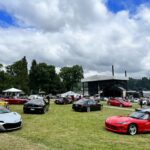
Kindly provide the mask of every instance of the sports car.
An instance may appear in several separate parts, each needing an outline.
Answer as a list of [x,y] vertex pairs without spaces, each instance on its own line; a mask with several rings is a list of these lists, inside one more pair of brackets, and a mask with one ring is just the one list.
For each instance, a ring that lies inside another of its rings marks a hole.
[[132,113],[132,114],[126,117],[124,116],[115,116],[109,117],[107,120],[106,118],[105,125],[106,129],[114,132],[130,134],[130,135],[134,135],[138,133],[150,132],[150,108],[145,108],[141,109],[136,109],[136,111]]
[[6,131],[18,129],[22,127],[22,122],[21,115],[16,112],[11,112],[11,111],[4,107],[0,106],[0,131]]
[[112,98],[108,100],[107,103],[109,105],[123,107],[132,107],[132,106],[131,102],[126,101],[121,98]]
[[23,104],[29,101],[28,99],[16,98],[4,98],[2,99],[10,104]]
[[85,98],[81,99],[73,103],[72,108],[73,110],[83,112],[81,111],[86,111],[87,112],[92,111],[101,110],[103,105],[92,99],[83,99]]
[[71,104],[72,103],[72,99],[68,98],[63,97],[65,98],[60,98],[55,100],[55,104]]
[[42,114],[47,113],[45,112],[49,110],[49,101],[45,100],[47,99],[41,98],[36,98],[38,99],[33,99],[24,104],[23,108],[23,112],[26,113],[40,113]]
[[8,108],[9,108],[8,102],[5,101],[0,99],[0,106],[2,106]]

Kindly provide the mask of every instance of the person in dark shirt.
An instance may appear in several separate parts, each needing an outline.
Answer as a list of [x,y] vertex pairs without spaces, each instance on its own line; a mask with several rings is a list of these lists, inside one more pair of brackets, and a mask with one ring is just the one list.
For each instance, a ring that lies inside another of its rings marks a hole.
[[143,106],[143,101],[142,97],[139,101],[139,104],[142,109]]

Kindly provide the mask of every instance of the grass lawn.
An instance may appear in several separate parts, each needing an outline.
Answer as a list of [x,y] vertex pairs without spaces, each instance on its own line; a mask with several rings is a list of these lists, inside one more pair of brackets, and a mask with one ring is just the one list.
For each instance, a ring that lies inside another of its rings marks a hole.
[[[105,108],[101,111],[85,113],[75,112],[71,110],[71,105],[61,105],[51,104],[49,112],[43,115],[37,115],[23,114],[22,109],[23,105],[11,105],[10,107],[12,111],[19,112],[22,116],[24,125],[22,129],[11,132],[0,133],[0,150],[60,150],[132,150],[136,149],[137,150],[141,149],[146,150],[150,149],[150,134],[138,134],[134,136],[119,134],[111,132],[105,130],[104,126],[104,122],[107,117],[114,115],[128,115],[133,111],[128,110],[124,110],[108,108]],[[134,108],[138,107],[135,103]]]

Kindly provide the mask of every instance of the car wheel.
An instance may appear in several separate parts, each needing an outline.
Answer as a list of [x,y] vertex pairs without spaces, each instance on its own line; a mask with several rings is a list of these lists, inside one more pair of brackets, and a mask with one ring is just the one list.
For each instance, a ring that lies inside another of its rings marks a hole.
[[43,108],[42,112],[40,113],[45,114],[46,112],[46,108]]
[[90,107],[87,107],[87,112],[90,112],[91,111]]
[[26,114],[28,112],[25,110],[23,110],[24,114]]
[[128,128],[128,134],[133,135],[135,135],[137,132],[137,126],[134,124],[130,124]]
[[123,107],[123,104],[120,104],[120,107]]

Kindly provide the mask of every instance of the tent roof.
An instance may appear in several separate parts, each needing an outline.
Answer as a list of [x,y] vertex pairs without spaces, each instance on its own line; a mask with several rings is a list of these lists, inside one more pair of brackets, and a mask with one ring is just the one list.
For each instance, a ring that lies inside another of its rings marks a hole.
[[72,96],[72,95],[76,96],[80,96],[81,95],[72,91],[68,91],[68,92],[61,94],[61,97]]
[[14,93],[17,92],[15,93],[19,92],[18,93],[22,92],[22,90],[14,88],[10,88],[10,89],[5,90],[2,92],[9,93]]

